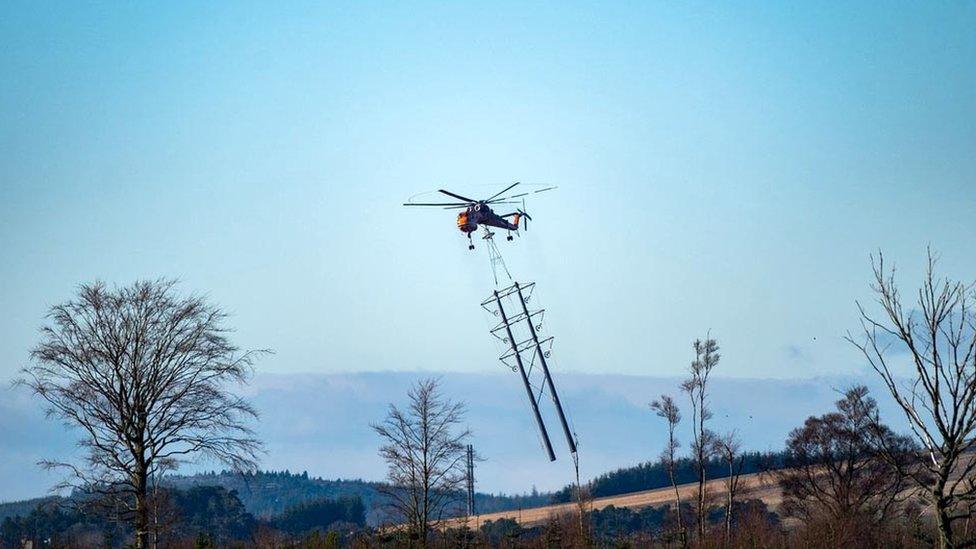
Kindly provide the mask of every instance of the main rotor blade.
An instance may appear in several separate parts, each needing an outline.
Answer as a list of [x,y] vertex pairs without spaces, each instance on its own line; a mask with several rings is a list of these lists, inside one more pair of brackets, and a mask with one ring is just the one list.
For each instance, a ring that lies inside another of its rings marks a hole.
[[549,187],[532,191],[528,191],[521,193],[487,201],[490,203],[497,204],[504,200],[508,200],[523,197],[532,194],[546,191],[551,190],[559,188],[556,186]]
[[445,206],[460,207],[464,207],[468,206],[468,203],[404,203],[403,206]]
[[516,182],[514,183],[503,190],[490,197],[485,201],[488,202],[494,199],[507,192],[514,187],[520,184],[518,183],[520,182]]
[[454,193],[447,191],[443,189],[439,189],[439,192],[444,194],[458,199],[470,203],[475,203],[479,201],[470,199]]

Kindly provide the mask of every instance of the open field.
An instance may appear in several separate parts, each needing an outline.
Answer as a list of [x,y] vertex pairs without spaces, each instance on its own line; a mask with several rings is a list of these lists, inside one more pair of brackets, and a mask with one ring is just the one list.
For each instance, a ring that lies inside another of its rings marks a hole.
[[[483,514],[472,517],[474,527],[478,527],[488,521],[504,519],[513,519],[525,526],[533,526],[546,523],[552,518],[568,513],[576,513],[576,503],[564,503],[534,508]],[[669,487],[598,498],[590,501],[590,508],[595,511],[610,506],[634,509],[674,503],[674,488]],[[782,502],[782,494],[773,474],[756,473],[741,476],[736,497],[740,501],[759,499],[765,502],[772,511],[777,511]],[[713,502],[721,504],[726,496],[725,477],[708,481],[708,496]],[[677,486],[683,503],[691,503],[694,496],[697,484],[690,483]],[[962,459],[957,467],[957,471],[953,478],[958,478],[968,461]],[[969,458],[976,459],[976,453],[970,451]],[[449,527],[459,523],[451,521],[444,526]]]
[[[564,503],[534,508],[508,511],[478,515],[471,518],[470,526],[477,528],[486,522],[504,519],[513,519],[525,526],[533,526],[546,523],[552,518],[563,514],[576,512],[576,503]],[[664,505],[674,502],[674,490],[670,487],[598,498],[590,501],[590,507],[595,510],[610,506],[638,509],[643,507]],[[737,499],[762,499],[772,510],[776,510],[781,502],[781,493],[773,478],[768,475],[751,474],[741,476]],[[708,482],[709,496],[721,502],[725,495],[725,479],[716,479]],[[694,496],[696,484],[690,483],[678,486],[682,502],[690,502]],[[449,521],[443,525],[449,527],[459,524],[455,521]]]

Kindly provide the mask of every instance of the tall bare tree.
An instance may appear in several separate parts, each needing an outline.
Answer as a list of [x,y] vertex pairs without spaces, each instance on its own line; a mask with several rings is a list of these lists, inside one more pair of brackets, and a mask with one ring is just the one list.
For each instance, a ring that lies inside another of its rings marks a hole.
[[708,405],[707,383],[711,372],[720,361],[719,346],[715,340],[707,336],[705,340],[694,340],[693,347],[696,357],[689,367],[689,378],[683,382],[681,388],[688,395],[691,402],[693,426],[692,457],[697,470],[696,517],[699,539],[705,539],[707,520],[707,494],[706,487],[708,462],[712,455],[713,442],[716,437],[712,431],[706,428],[705,422],[713,417]]
[[726,489],[725,532],[725,542],[727,546],[730,542],[731,537],[733,513],[739,481],[744,464],[744,457],[741,453],[741,443],[734,431],[723,436],[715,438],[713,442],[713,452],[719,456],[728,467],[728,475],[726,479]]
[[962,547],[976,544],[976,540],[958,540],[952,528],[957,521],[970,518],[976,506],[976,485],[972,476],[976,463],[969,453],[976,441],[976,323],[974,285],[937,277],[935,273],[937,258],[929,249],[925,277],[914,301],[906,307],[895,281],[895,269],[886,267],[883,254],[871,258],[874,282],[871,286],[884,313],[879,317],[873,316],[858,302],[863,333],[860,339],[848,334],[847,339],[861,351],[871,366],[882,378],[895,401],[903,411],[914,436],[925,453],[920,465],[903,471],[927,492],[928,502],[933,506],[939,532],[940,545],[944,547]]
[[228,340],[225,314],[199,297],[178,295],[173,281],[139,281],[130,286],[110,289],[101,283],[82,285],[74,299],[51,308],[38,345],[31,351],[32,362],[20,380],[48,403],[48,414],[80,429],[83,437],[78,444],[87,452],[83,463],[43,462],[47,467],[66,468],[71,474],[61,487],[73,486],[120,507],[134,527],[136,548],[148,547],[150,529],[150,479],[188,457],[206,455],[239,470],[254,468],[260,444],[246,423],[257,414],[246,401],[228,391],[228,384],[247,381],[255,352],[242,352]]
[[466,483],[466,445],[471,433],[467,428],[460,428],[465,410],[463,403],[452,401],[443,397],[437,379],[423,379],[408,392],[409,404],[404,410],[391,403],[386,419],[381,423],[372,425],[373,430],[384,440],[379,452],[388,467],[389,485],[382,489],[392,510],[400,520],[405,521],[411,535],[419,540],[421,547],[426,547],[430,529],[442,520],[451,503],[459,500]]
[[[845,392],[843,398],[835,402],[838,411],[807,419],[802,427],[794,429],[787,438],[785,467],[775,473],[784,497],[783,508],[787,515],[805,522],[824,521],[833,525],[849,520],[864,526],[879,525],[892,518],[900,503],[910,496],[907,490],[911,482],[899,471],[911,464],[913,446],[910,440],[896,435],[878,420],[877,405],[864,386],[854,386]],[[897,459],[897,467],[882,457],[875,443],[879,438],[890,451],[898,451],[890,456]]]
[[677,455],[677,450],[681,446],[676,434],[677,428],[681,420],[681,416],[679,408],[671,396],[662,394],[659,400],[655,400],[650,403],[650,407],[657,415],[665,420],[668,426],[668,438],[665,449],[662,453],[661,459],[667,469],[670,481],[674,490],[676,516],[679,535],[684,536],[684,528],[681,513],[681,500],[675,476],[675,470]]

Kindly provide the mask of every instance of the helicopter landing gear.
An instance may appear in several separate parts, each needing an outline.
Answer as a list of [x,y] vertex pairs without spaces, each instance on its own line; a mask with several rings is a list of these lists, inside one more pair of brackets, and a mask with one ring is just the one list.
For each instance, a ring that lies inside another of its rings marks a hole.
[[473,244],[469,244],[468,249],[470,250],[474,250],[475,248]]
[[471,239],[471,233],[469,232],[468,231],[467,235],[469,242],[468,250],[474,250],[475,248]]
[[513,239],[513,237],[510,233],[506,238],[507,241],[512,241]]

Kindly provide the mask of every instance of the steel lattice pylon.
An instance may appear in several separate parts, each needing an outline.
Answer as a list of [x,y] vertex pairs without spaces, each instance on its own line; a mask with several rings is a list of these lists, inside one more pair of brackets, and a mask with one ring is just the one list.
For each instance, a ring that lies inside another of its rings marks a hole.
[[469,444],[466,447],[466,468],[467,516],[473,516],[476,514],[475,499],[475,493],[474,488],[475,484],[474,475],[474,453],[473,446]]
[[[552,336],[544,337],[539,334],[543,327],[544,309],[530,309],[529,305],[536,283],[515,283],[512,286],[494,291],[491,297],[482,302],[482,307],[499,318],[500,322],[490,330],[491,334],[504,343],[508,349],[499,357],[501,361],[514,371],[518,371],[524,384],[548,457],[552,462],[556,459],[548,433],[539,408],[543,393],[548,390],[559,419],[571,453],[576,455],[577,449],[552,379],[547,360],[550,356],[553,340]],[[541,381],[533,384],[533,377],[540,377],[538,370],[541,370]]]

